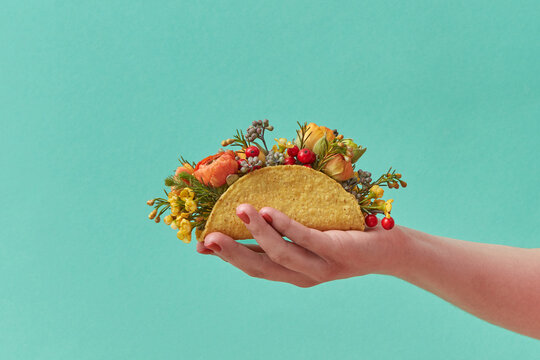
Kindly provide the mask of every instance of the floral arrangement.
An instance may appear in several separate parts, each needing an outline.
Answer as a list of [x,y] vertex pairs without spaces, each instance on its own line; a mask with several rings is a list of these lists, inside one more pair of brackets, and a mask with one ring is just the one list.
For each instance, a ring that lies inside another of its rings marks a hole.
[[[306,166],[322,172],[341,184],[344,190],[352,194],[356,199],[365,217],[366,226],[373,227],[378,223],[377,214],[384,214],[381,224],[384,229],[391,230],[394,225],[394,220],[390,215],[393,199],[383,200],[384,187],[396,189],[407,186],[401,175],[391,168],[374,181],[370,172],[355,168],[357,162],[367,149],[358,145],[351,138],[346,138],[336,130],[310,123],[299,124],[295,138],[291,141],[286,138],[274,138],[275,143],[269,148],[265,138],[266,132],[275,130],[266,119],[253,122],[244,133],[238,129],[233,137],[222,141],[222,147],[218,153],[207,157],[197,163],[190,162],[181,157],[181,164],[172,175],[165,179],[165,185],[171,189],[168,193],[165,189],[165,198],[153,198],[146,203],[154,208],[148,218],[159,223],[168,209],[169,213],[163,219],[164,223],[177,231],[177,237],[185,243],[191,242],[191,232],[195,229],[197,239],[204,229],[207,220],[215,204],[222,194],[241,177],[263,167],[286,165]],[[238,148],[234,150],[224,150],[225,147]]]

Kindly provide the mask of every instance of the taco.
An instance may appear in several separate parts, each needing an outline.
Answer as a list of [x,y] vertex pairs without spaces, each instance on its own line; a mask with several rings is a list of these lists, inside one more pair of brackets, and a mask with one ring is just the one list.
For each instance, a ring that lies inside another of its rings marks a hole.
[[376,226],[378,214],[385,214],[381,225],[386,229],[392,229],[394,221],[390,215],[393,199],[383,200],[384,192],[383,187],[396,188],[407,186],[401,175],[391,168],[374,181],[370,172],[355,168],[356,163],[367,150],[334,130],[311,123],[299,124],[300,128],[292,141],[285,138],[273,139],[277,142],[269,149],[264,134],[274,129],[266,119],[252,122],[245,133],[239,130],[233,138],[222,141],[222,146],[239,147],[236,151],[222,149],[217,153],[207,157],[197,163],[190,163],[181,157],[181,165],[164,181],[169,190],[165,190],[165,198],[153,198],[146,203],[155,208],[148,216],[158,224],[164,214],[163,222],[177,232],[177,237],[186,243],[191,241],[191,233],[194,228],[198,240],[202,241],[209,232],[222,232],[236,239],[248,239],[252,237],[248,230],[236,215],[236,208],[239,204],[248,203],[259,209],[263,207],[273,207],[306,226],[320,230],[364,230],[365,226]]
[[235,239],[248,239],[252,236],[243,223],[236,215],[235,208],[242,203],[248,203],[259,210],[264,207],[273,207],[306,226],[320,230],[364,230],[364,217],[356,198],[350,193],[344,190],[340,184],[323,173],[304,166],[286,165],[280,166],[266,167],[244,176],[234,183],[218,200],[209,216],[204,230],[201,236],[201,240],[206,234],[216,231],[224,233]]

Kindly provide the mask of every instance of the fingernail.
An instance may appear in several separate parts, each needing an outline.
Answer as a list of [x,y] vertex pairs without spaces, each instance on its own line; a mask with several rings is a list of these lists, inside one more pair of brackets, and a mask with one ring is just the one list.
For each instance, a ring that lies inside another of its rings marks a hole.
[[199,252],[201,254],[213,254],[214,252],[210,249],[204,249]]
[[221,247],[218,244],[214,243],[207,243],[209,244],[205,244],[205,246],[215,252],[219,252],[221,251]]
[[249,224],[250,222],[250,220],[247,214],[243,212],[239,212],[238,214],[237,212],[237,215],[244,223]]
[[271,224],[273,220],[272,219],[270,215],[265,213],[263,213],[262,216],[268,224]]

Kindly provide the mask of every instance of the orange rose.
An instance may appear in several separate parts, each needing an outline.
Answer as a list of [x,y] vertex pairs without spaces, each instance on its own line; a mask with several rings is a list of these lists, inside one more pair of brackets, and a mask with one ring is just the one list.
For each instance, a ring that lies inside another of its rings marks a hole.
[[322,170],[326,174],[338,181],[345,181],[353,177],[354,173],[351,162],[344,159],[344,155],[338,154],[332,157],[325,165]]
[[[183,166],[179,166],[176,170],[175,172],[175,176],[176,176],[181,173],[184,173],[193,174],[194,170],[192,166],[188,163],[183,163]],[[189,182],[186,180],[181,180],[188,185],[189,185]]]
[[[309,123],[307,127],[306,136],[309,134],[309,136],[305,142],[304,147],[313,150],[314,146],[324,135],[330,143],[335,137],[333,130],[323,126],[319,126],[314,123]],[[297,137],[296,143],[299,144],[299,140]]]
[[193,174],[200,182],[212,187],[218,187],[222,186],[226,183],[226,179],[228,175],[237,173],[238,169],[238,164],[235,158],[235,153],[232,151],[225,151],[210,156],[200,161],[196,166]]

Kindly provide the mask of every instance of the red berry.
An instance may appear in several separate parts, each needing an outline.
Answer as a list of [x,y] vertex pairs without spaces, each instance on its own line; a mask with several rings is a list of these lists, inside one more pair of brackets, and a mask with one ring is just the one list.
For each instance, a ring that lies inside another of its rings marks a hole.
[[297,156],[297,158],[301,163],[306,164],[310,164],[314,162],[316,158],[316,156],[314,152],[308,149],[304,149],[306,148],[300,150]]
[[291,148],[288,148],[287,150],[287,154],[291,157],[295,157],[297,156],[299,152],[299,148],[295,145]]
[[375,214],[370,214],[365,217],[365,222],[368,227],[374,227],[377,225],[378,221],[378,220]]
[[310,164],[303,164],[303,166],[307,167],[312,168],[312,165]]
[[284,164],[287,165],[293,165],[297,162],[296,161],[293,157],[288,157],[284,159]]
[[393,228],[394,226],[394,219],[391,217],[384,217],[381,222],[382,227],[387,230],[389,230]]
[[256,157],[258,156],[260,152],[257,146],[248,146],[245,151],[246,157]]

